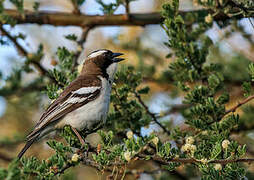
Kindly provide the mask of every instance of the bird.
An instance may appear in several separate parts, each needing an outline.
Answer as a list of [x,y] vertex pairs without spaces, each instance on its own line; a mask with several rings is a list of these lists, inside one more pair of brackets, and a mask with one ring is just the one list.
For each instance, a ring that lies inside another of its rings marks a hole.
[[69,125],[80,141],[83,145],[84,141],[78,132],[83,130],[90,131],[99,125],[105,123],[109,108],[111,89],[115,74],[117,70],[117,64],[125,59],[118,57],[123,55],[123,53],[115,53],[110,50],[104,49],[100,49],[90,53],[85,59],[83,65],[80,75],[64,89],[57,99],[52,103],[49,106],[42,115],[32,131],[27,137],[27,141],[25,145],[18,155],[18,159],[20,159],[32,144],[51,132],[58,129],[62,129],[64,126]]

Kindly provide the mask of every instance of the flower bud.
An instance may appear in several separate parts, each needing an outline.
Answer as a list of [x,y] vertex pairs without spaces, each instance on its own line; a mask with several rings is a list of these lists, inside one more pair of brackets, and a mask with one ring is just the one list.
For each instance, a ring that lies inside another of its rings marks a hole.
[[222,165],[220,164],[215,164],[214,167],[214,169],[219,171],[222,170]]
[[133,137],[133,132],[132,131],[128,131],[126,134],[126,135],[128,139],[132,139]]
[[190,137],[187,137],[185,141],[187,145],[188,144],[193,144],[195,140],[194,139],[192,136],[188,136]]
[[197,149],[196,145],[192,145],[190,146],[190,150],[193,154]]
[[191,148],[191,144],[185,144],[181,147],[181,151],[184,152],[189,151]]
[[230,141],[226,139],[227,140],[223,140],[222,145],[223,149],[227,149],[230,143]]
[[77,154],[73,154],[72,158],[71,159],[72,162],[78,162],[79,158],[79,155]]
[[211,14],[208,14],[205,18],[205,22],[208,24],[212,23],[213,22],[213,18]]
[[152,141],[156,146],[158,144],[159,140],[159,138],[158,137],[154,137],[152,140]]

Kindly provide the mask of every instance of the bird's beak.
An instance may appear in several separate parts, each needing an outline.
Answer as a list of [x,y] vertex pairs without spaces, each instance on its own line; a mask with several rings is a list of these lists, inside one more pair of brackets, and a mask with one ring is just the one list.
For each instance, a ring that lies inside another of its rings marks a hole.
[[121,61],[125,59],[123,58],[116,58],[119,56],[123,55],[123,53],[113,53],[112,56],[113,62],[116,63]]

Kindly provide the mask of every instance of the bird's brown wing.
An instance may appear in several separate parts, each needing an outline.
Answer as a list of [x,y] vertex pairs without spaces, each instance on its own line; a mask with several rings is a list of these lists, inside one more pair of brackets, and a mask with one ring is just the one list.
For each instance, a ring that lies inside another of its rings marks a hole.
[[52,123],[53,123],[63,117],[67,114],[71,112],[97,98],[100,93],[101,87],[101,80],[97,77],[91,76],[85,75],[87,76],[80,76],[67,87],[53,103],[49,106],[45,112],[41,117],[39,121],[36,125],[34,129],[27,137],[28,141],[30,139],[47,126]]

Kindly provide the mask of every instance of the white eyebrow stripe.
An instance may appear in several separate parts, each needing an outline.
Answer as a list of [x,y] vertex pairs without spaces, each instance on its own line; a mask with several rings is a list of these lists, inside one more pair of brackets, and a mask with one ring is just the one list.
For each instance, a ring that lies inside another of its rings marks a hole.
[[93,58],[102,54],[108,51],[104,50],[100,50],[95,52],[94,52],[89,55],[88,58]]
[[95,91],[100,89],[100,87],[99,86],[96,86],[92,87],[84,87],[79,89],[75,91],[73,91],[73,94],[81,94],[79,95],[85,94],[94,93]]

